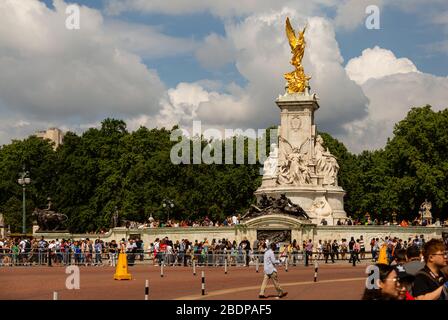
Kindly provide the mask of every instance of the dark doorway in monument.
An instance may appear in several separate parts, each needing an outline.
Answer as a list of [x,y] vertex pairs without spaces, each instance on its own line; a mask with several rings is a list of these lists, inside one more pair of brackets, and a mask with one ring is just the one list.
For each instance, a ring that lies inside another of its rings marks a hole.
[[141,235],[139,234],[130,234],[129,237],[129,239],[134,240],[141,240]]
[[257,239],[260,240],[269,240],[270,243],[274,242],[275,243],[290,243],[291,241],[291,230],[257,230]]

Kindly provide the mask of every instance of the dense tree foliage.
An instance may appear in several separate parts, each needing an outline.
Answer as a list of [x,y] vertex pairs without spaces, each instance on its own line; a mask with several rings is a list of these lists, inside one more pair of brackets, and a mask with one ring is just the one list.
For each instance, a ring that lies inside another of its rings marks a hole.
[[[175,164],[170,159],[171,148],[179,142],[170,140],[172,130],[142,128],[129,133],[123,120],[105,119],[100,128],[92,128],[80,135],[68,132],[65,136],[63,145],[54,151],[50,142],[32,136],[22,141],[15,141],[0,148],[0,210],[13,231],[20,231],[22,220],[22,187],[16,182],[24,165],[30,173],[32,182],[27,188],[27,225],[31,226],[31,213],[34,207],[45,207],[49,196],[53,199],[54,208],[69,216],[69,229],[74,232],[93,231],[110,226],[113,213],[117,207],[123,219],[143,221],[151,214],[156,218],[166,219],[168,213],[162,206],[163,199],[171,199],[176,203],[169,216],[178,219],[194,219],[207,215],[213,219],[222,219],[230,214],[242,212],[255,200],[253,194],[261,183],[260,164],[247,164],[249,138],[245,138],[245,164]],[[365,151],[358,155],[350,154],[344,145],[326,133],[321,133],[327,147],[337,158],[340,166],[339,183],[346,191],[345,209],[352,216],[363,217],[366,212],[381,219],[388,219],[394,210],[402,217],[412,218],[417,215],[420,203],[427,198],[432,201],[434,215],[443,218],[448,206],[448,111],[433,112],[429,106],[412,109],[404,120],[396,124],[393,137],[382,150]],[[236,156],[236,137],[228,142],[234,145],[234,160]],[[210,142],[202,137],[199,141],[203,148]],[[192,149],[194,138],[187,141]],[[192,151],[189,156],[192,163],[193,157]],[[269,142],[265,148],[269,153]]]
[[392,139],[388,140],[384,149],[372,151],[365,151],[358,155],[353,155],[347,152],[341,144],[336,142],[329,136],[324,134],[323,137],[329,148],[339,159],[340,168],[339,182],[347,192],[345,203],[346,211],[362,219],[367,212],[376,219],[391,219],[391,212],[396,212],[399,218],[411,219],[418,215],[420,205],[426,198],[433,203],[433,216],[446,219],[448,207],[448,133],[448,110],[434,112],[429,105],[419,108],[412,108],[405,119],[395,125]]

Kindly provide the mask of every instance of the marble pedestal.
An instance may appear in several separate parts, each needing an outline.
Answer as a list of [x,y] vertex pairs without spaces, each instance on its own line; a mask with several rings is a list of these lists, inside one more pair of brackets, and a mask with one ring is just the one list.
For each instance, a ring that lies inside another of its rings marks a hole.
[[[277,168],[274,172],[265,173],[262,180],[262,184],[255,193],[258,200],[263,193],[277,199],[283,192],[294,203],[300,205],[307,213],[315,224],[320,225],[322,219],[326,220],[328,225],[335,225],[339,219],[343,221],[347,219],[343,204],[344,190],[337,183],[337,172],[330,174],[318,169],[319,159],[333,159],[323,148],[321,142],[317,142],[316,126],[314,122],[314,112],[320,108],[315,94],[310,95],[308,91],[304,93],[288,94],[279,96],[276,103],[280,109],[280,124],[278,131],[280,138],[276,154]],[[300,158],[309,175],[306,182],[295,179],[292,175],[279,180],[279,174],[283,165],[292,159],[291,156]],[[284,181],[291,177],[290,183]],[[325,152],[327,158],[321,158]],[[272,164],[273,159],[269,159]]]

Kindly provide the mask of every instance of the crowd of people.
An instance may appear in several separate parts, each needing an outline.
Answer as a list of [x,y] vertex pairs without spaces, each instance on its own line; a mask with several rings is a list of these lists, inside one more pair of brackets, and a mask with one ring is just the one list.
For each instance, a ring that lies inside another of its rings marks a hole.
[[191,220],[187,219],[183,220],[170,219],[163,221],[156,219],[151,216],[146,223],[142,223],[132,221],[128,222],[125,226],[132,229],[155,228],[160,228],[171,227],[175,228],[194,227],[223,227],[234,226],[240,224],[241,215],[234,215],[226,218],[221,221],[217,220],[214,221],[207,216],[202,219]]
[[[255,240],[252,244],[246,239],[240,241],[225,239],[207,239],[191,241],[187,239],[174,241],[168,238],[157,238],[152,242],[146,244],[140,239],[123,239],[118,242],[114,240],[108,242],[98,239],[83,238],[78,240],[68,239],[45,240],[42,236],[40,239],[17,239],[9,238],[0,240],[0,265],[32,265],[36,264],[65,265],[73,264],[91,266],[107,265],[116,266],[118,253],[122,250],[128,254],[128,258],[131,265],[138,261],[148,261],[157,265],[161,263],[168,265],[191,265],[194,259],[198,265],[206,264],[211,265],[217,264],[223,265],[225,258],[230,265],[243,264],[247,265],[261,259],[264,252],[264,246],[269,247],[269,240]],[[385,262],[390,263],[394,260],[396,253],[414,245],[421,250],[425,243],[425,239],[423,235],[412,237],[405,240],[395,237],[373,238],[366,241],[362,235],[358,238],[326,240],[319,240],[314,242],[310,239],[300,243],[294,239],[291,243],[277,243],[277,253],[291,264],[296,264],[303,260],[306,265],[316,260],[332,263],[339,261],[347,261],[354,264],[361,261],[370,259],[374,262]]]
[[0,239],[0,265],[8,266],[21,265],[62,265],[81,264],[94,266],[103,264],[103,258],[105,253],[114,251],[113,246],[114,241],[107,243],[100,239],[92,240],[88,238],[77,240],[61,240],[57,239],[48,241],[41,237],[40,239],[34,238],[28,238],[18,239],[14,238]]
[[[385,220],[373,219],[373,220],[369,217],[366,219],[353,219],[349,217],[345,220],[339,219],[335,224],[340,226],[344,225],[348,225],[350,226],[355,225],[376,226],[374,225],[389,226],[394,226],[392,225],[404,227],[415,226],[424,226],[441,227],[441,226],[448,227],[448,218],[442,222],[437,217],[434,221],[431,219],[423,219],[416,217],[412,222],[406,219],[401,220],[401,222]],[[322,225],[328,225],[328,221],[323,219],[319,222],[321,226]]]
[[[155,219],[151,216],[146,223],[130,222],[125,226],[132,229],[154,228],[175,227],[226,227],[240,224],[241,218],[240,214],[226,217],[223,221],[217,220],[214,221],[207,216],[202,219],[192,220],[180,220],[170,219],[166,221],[163,221]],[[376,226],[374,225],[390,226],[394,225],[403,227],[416,226],[431,226],[435,227],[448,226],[448,219],[441,222],[439,218],[433,220],[416,218],[411,222],[404,218],[401,222],[391,222],[393,221],[375,219],[371,220],[370,217],[366,219],[353,219],[349,217],[346,219],[339,219],[336,223],[336,225],[341,226],[345,225],[350,226],[355,225]],[[318,222],[321,225],[329,225],[325,218]]]
[[374,282],[370,286],[366,286],[363,296],[363,300],[448,300],[448,266],[447,268],[448,256],[447,245],[442,239],[432,239],[422,244],[417,238],[406,248],[395,248],[390,261],[388,258],[375,265],[377,271],[378,279],[372,278]]
[[157,238],[146,246],[141,239],[123,239],[119,241],[104,242],[100,239],[61,240],[30,239],[0,239],[0,265],[6,266],[21,265],[72,265],[98,266],[105,265],[116,266],[118,254],[126,251],[129,265],[134,265],[136,261],[148,260],[155,265],[190,266],[195,262],[199,266],[204,265],[213,266],[222,265],[226,262],[230,265],[249,265],[255,263],[263,263],[263,257],[268,247],[272,248],[279,260],[294,265],[304,261],[306,266],[315,259],[327,263],[339,260],[355,264],[363,259],[371,259],[378,271],[377,285],[364,290],[363,300],[388,300],[425,300],[448,299],[448,245],[447,240],[435,239],[426,240],[422,234],[405,240],[395,237],[373,238],[366,242],[364,237],[336,240],[319,240],[315,243],[310,239],[300,243],[294,240],[290,243],[269,243],[269,240],[256,240],[252,243],[245,238],[239,242],[223,238],[209,241],[206,237],[202,241],[185,239],[174,241],[168,238]]

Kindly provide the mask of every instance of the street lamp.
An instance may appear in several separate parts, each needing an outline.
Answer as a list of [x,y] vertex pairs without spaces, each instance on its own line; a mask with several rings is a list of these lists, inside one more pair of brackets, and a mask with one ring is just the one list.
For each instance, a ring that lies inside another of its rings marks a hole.
[[31,183],[31,179],[28,177],[29,173],[29,171],[25,171],[25,165],[23,168],[23,172],[19,174],[20,178],[18,179],[18,183],[22,186],[23,194],[23,208],[22,227],[22,233],[26,235],[26,185],[28,185]]
[[167,208],[168,216],[168,220],[167,218],[168,222],[170,219],[169,217],[170,211],[173,207],[174,209],[174,202],[170,199],[164,199],[162,203],[162,205],[166,210]]

